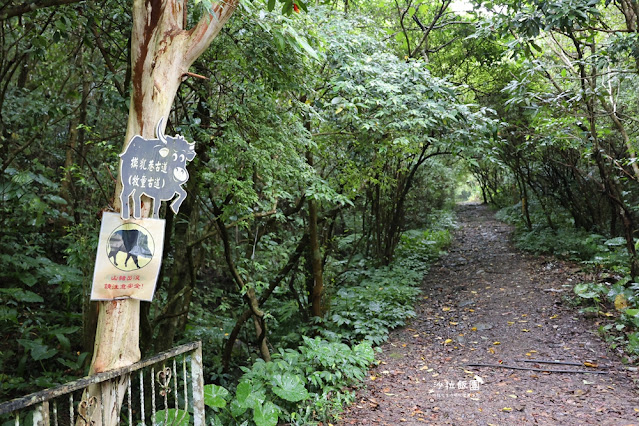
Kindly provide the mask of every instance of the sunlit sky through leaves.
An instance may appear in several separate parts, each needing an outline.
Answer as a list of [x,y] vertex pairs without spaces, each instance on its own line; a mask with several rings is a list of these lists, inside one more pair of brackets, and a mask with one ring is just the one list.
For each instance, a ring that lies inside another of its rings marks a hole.
[[450,10],[457,13],[462,12],[467,12],[472,10],[473,6],[469,1],[465,0],[456,0],[452,2],[450,6]]

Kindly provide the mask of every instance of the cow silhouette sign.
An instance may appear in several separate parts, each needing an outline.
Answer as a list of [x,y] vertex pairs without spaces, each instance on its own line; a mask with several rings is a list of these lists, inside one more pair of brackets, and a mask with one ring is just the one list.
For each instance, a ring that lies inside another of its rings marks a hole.
[[142,268],[152,259],[155,247],[153,239],[149,231],[139,225],[131,223],[127,223],[117,228],[110,236],[107,245],[108,258],[115,267],[123,271],[129,271]]
[[186,141],[181,135],[165,136],[162,131],[162,118],[156,128],[157,139],[146,139],[138,135],[133,137],[120,157],[122,191],[120,195],[122,219],[126,220],[130,218],[130,200],[133,200],[133,216],[136,220],[141,218],[142,195],[145,195],[153,199],[153,218],[158,218],[161,201],[168,201],[177,196],[170,206],[174,213],[178,214],[179,208],[187,195],[182,186],[186,183],[189,177],[186,164],[194,159],[195,155],[194,144]]

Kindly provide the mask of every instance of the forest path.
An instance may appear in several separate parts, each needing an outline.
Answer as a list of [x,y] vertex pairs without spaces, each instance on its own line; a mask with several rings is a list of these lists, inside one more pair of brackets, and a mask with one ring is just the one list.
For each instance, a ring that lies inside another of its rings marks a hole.
[[[574,309],[563,305],[562,298],[579,281],[578,267],[569,263],[527,255],[516,250],[510,243],[511,228],[495,219],[493,213],[482,205],[463,205],[458,210],[459,227],[449,253],[436,263],[424,280],[422,298],[416,308],[417,315],[406,327],[393,332],[379,357],[381,364],[370,371],[365,388],[358,392],[355,403],[342,415],[339,425],[403,424],[502,425],[531,424],[550,425],[639,425],[639,375],[622,365],[619,359],[595,333],[597,326],[593,321],[585,319]],[[468,367],[467,364],[494,364],[549,369],[607,371],[609,374],[556,373],[488,367]],[[525,360],[559,360],[580,365],[562,365],[521,362]],[[599,366],[589,368],[584,362]]]

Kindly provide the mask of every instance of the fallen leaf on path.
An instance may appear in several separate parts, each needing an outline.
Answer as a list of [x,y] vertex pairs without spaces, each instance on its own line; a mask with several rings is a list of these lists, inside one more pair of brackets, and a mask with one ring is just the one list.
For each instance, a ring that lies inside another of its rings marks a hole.
[[620,293],[616,295],[614,302],[615,309],[618,311],[623,311],[629,307],[629,303],[627,298],[626,297],[623,293]]
[[587,362],[583,362],[583,365],[589,367],[593,368],[597,368],[598,366],[598,364],[596,363],[585,361]]
[[452,342],[453,340],[449,338],[450,339],[446,339],[443,344],[446,345]]
[[512,408],[510,407],[506,407],[502,408],[502,411],[507,412],[511,412],[512,410]]
[[498,341],[496,341],[492,344],[495,345],[499,345],[502,343]]
[[523,329],[520,331],[525,332],[530,332],[530,330],[528,329]]

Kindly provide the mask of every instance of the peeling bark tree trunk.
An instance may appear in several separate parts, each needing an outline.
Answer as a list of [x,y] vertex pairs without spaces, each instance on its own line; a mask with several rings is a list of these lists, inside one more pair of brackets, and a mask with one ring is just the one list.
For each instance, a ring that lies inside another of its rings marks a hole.
[[[133,0],[133,22],[131,51],[132,89],[128,122],[123,151],[133,136],[140,135],[145,138],[153,138],[155,127],[161,118],[168,117],[177,89],[192,63],[203,53],[237,7],[238,0],[232,0],[212,5],[212,15],[207,14],[191,29],[186,31],[186,0]],[[90,373],[97,373],[132,364],[140,359],[139,340],[139,324],[140,302],[132,299],[100,302],[94,351]],[[116,423],[117,415],[125,393],[123,389],[106,391],[105,395],[118,395],[118,401],[114,398],[101,402],[105,408],[104,424],[98,410],[91,419],[98,425],[111,425]],[[118,177],[114,199],[116,210],[120,209],[119,194],[121,190],[121,183]],[[143,200],[143,216],[148,218],[151,206],[150,198]],[[100,401],[101,393],[93,389],[88,392]]]

